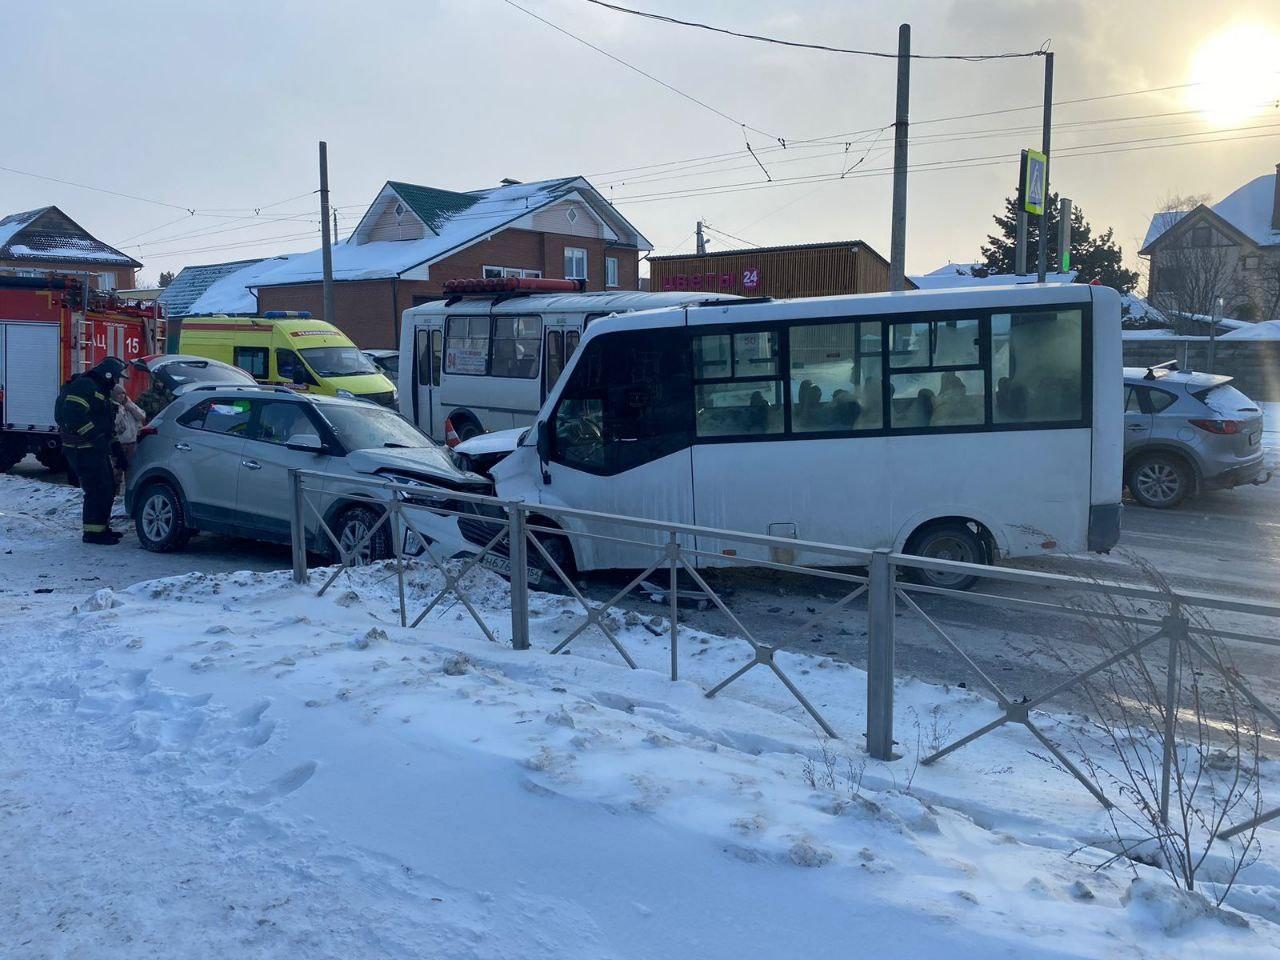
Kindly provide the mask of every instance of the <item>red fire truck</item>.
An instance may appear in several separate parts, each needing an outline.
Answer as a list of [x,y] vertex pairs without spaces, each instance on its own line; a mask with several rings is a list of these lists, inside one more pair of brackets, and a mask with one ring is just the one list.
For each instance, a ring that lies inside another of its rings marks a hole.
[[[111,355],[128,362],[165,350],[165,325],[158,305],[122,300],[112,294],[89,290],[77,277],[0,277],[0,473],[9,470],[30,452],[49,468],[58,469],[64,464],[53,414],[55,400],[62,384],[75,374],[84,372]],[[130,392],[134,394],[142,387],[135,377]]]

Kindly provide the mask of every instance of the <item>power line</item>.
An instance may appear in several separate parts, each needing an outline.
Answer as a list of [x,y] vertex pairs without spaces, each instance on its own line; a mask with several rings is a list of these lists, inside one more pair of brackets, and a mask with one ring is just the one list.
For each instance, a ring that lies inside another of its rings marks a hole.
[[[624,7],[601,0],[587,0],[587,2],[613,11],[674,25],[689,27],[749,40],[778,45],[833,53],[866,56],[897,60],[898,54],[894,52],[844,48],[812,43],[800,42],[740,32],[699,22],[684,20],[664,15]],[[994,60],[1043,56],[1047,51],[1047,43],[1036,51],[977,55],[935,54],[910,54],[910,59],[937,60],[953,60],[975,62]]]
[[735,236],[717,228],[710,224],[704,221],[703,224],[704,229],[709,229],[718,235],[737,242],[745,244],[750,247],[758,247],[760,245],[748,240]]
[[218,250],[237,249],[262,245],[273,242],[310,238],[316,236],[319,229],[318,224],[314,231],[261,238],[248,241],[239,241],[234,243],[215,245],[179,250],[159,251],[151,252],[147,255],[152,258],[164,258]]
[[623,66],[660,85],[664,88],[738,126],[782,143],[783,139],[744,122],[632,64],[511,0],[503,0],[503,2],[550,27],[560,33],[584,45]]

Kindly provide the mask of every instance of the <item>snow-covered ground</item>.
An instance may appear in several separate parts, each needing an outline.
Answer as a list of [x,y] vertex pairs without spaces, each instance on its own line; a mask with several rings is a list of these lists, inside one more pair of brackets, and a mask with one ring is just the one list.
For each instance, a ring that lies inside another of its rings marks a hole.
[[[323,599],[279,571],[197,573],[122,586],[42,593],[42,556],[60,557],[69,572],[134,554],[148,577],[162,558],[79,546],[62,518],[76,492],[0,477],[0,726],[0,956],[7,958],[358,958],[975,957],[1266,957],[1280,952],[1280,829],[1263,830],[1263,858],[1245,871],[1224,916],[1202,915],[1149,868],[1091,868],[1104,859],[1105,815],[1073,780],[1032,757],[1028,734],[1006,727],[927,769],[915,763],[920,753],[997,715],[993,704],[969,691],[902,680],[896,692],[901,761],[867,762],[861,748],[866,676],[834,660],[780,653],[779,662],[846,740],[826,742],[777,679],[759,667],[709,701],[702,691],[750,658],[743,640],[682,630],[679,683],[667,680],[667,641],[634,615],[616,627],[642,669],[629,671],[600,634],[585,633],[560,657],[546,651],[580,619],[572,599],[534,594],[534,651],[518,652],[487,642],[461,605],[444,603],[416,630],[398,627],[395,576],[379,566],[343,576]],[[504,637],[505,583],[477,573],[472,598]],[[420,609],[438,590],[439,576],[415,569],[409,577],[410,604]],[[1078,717],[1040,717],[1058,735],[1082,729]],[[1280,774],[1271,760],[1264,767],[1274,799]]]

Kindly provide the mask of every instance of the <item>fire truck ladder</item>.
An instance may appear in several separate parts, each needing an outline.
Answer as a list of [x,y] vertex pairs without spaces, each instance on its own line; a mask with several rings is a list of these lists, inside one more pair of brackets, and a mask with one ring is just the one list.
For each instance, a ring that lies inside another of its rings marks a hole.
[[90,351],[89,347],[93,340],[94,325],[92,320],[88,319],[89,315],[87,308],[74,315],[73,366],[73,372],[78,374],[87,372],[90,367]]

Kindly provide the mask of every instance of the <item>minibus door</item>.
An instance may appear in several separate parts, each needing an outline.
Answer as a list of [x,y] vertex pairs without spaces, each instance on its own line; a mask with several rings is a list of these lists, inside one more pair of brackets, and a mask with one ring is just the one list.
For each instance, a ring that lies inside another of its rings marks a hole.
[[443,349],[443,330],[439,324],[417,328],[416,332],[415,353],[415,381],[414,420],[419,429],[434,439],[443,440],[442,424],[436,422],[434,392],[439,388]]

